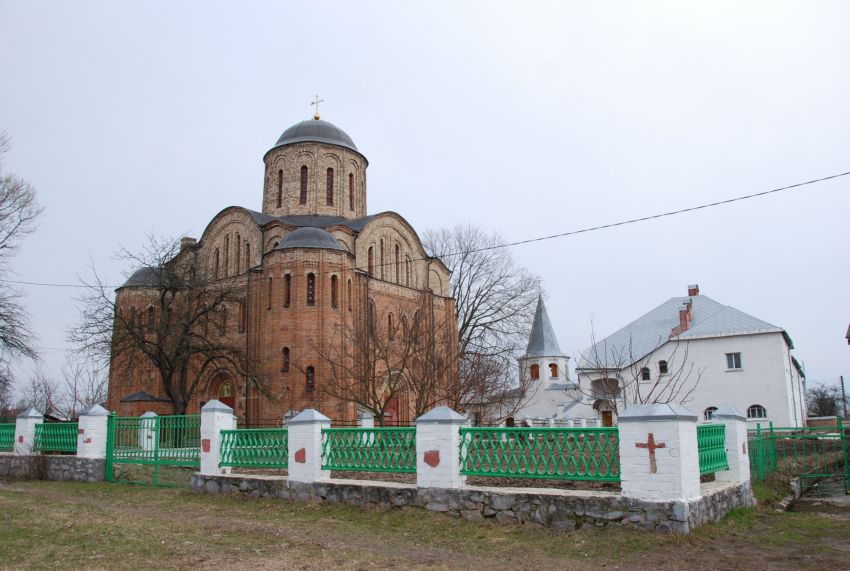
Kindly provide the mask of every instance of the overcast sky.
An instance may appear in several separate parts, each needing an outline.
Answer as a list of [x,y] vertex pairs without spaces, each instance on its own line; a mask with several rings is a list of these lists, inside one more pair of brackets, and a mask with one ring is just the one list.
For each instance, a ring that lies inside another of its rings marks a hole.
[[[850,4],[846,2],[434,2],[238,2],[0,2],[0,126],[13,140],[5,167],[33,183],[46,210],[37,233],[29,237],[14,265],[19,280],[74,284],[91,260],[110,283],[121,283],[123,268],[111,257],[120,244],[137,251],[151,234],[199,236],[215,214],[231,204],[260,210],[264,155],[287,127],[311,116],[310,100],[319,93],[322,117],[345,130],[369,160],[369,212],[398,211],[420,231],[471,222],[513,241],[677,209],[850,171]],[[787,330],[812,382],[835,382],[841,373],[850,380],[850,348],[844,338],[850,318],[850,176],[796,190],[670,218],[517,247],[514,258],[545,278],[549,310],[561,347],[573,354],[589,345],[592,319],[597,336],[605,336],[697,282],[704,294]],[[63,360],[67,330],[77,317],[73,288],[27,287],[27,303],[47,371],[56,374]]]

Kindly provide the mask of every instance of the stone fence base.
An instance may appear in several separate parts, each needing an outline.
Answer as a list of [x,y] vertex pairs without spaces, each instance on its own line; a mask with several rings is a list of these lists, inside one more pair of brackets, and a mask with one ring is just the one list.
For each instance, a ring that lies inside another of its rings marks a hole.
[[97,459],[79,458],[75,456],[47,455],[28,455],[0,454],[0,480],[40,480],[61,481],[100,482],[105,480],[105,459]]
[[750,486],[714,482],[702,485],[702,498],[690,501],[649,501],[626,498],[617,493],[531,488],[468,487],[456,489],[418,488],[412,484],[336,479],[329,482],[307,483],[288,482],[286,477],[275,476],[205,475],[195,473],[190,484],[195,492],[211,494],[239,494],[252,497],[267,497],[298,501],[327,501],[361,507],[388,509],[407,506],[448,513],[472,521],[496,520],[501,523],[535,524],[555,529],[570,530],[588,526],[601,526],[615,525],[637,527],[654,531],[686,533],[705,523],[719,520],[732,508],[756,505]]

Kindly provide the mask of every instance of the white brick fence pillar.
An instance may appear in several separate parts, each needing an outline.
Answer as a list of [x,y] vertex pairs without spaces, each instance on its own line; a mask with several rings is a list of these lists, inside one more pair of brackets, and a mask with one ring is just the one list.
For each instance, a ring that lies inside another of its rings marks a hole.
[[232,408],[217,400],[213,399],[205,404],[201,410],[201,420],[200,435],[201,439],[200,460],[200,473],[206,475],[230,474],[231,467],[219,467],[221,460],[220,448],[222,439],[221,430],[232,430],[236,428],[236,421]]
[[138,438],[139,446],[143,451],[151,451],[155,449],[156,445],[157,430],[156,429],[156,420],[157,414],[153,412],[149,411],[141,415],[140,419],[138,432],[139,432]]
[[330,419],[314,409],[306,409],[288,421],[288,477],[290,481],[310,483],[330,480],[330,471],[322,469],[322,428],[330,428]]
[[99,405],[95,404],[82,411],[79,417],[77,444],[77,456],[83,458],[102,459],[106,457],[107,436],[109,412]]
[[32,454],[35,444],[35,438],[36,426],[43,423],[44,419],[43,415],[32,406],[18,415],[16,419],[16,423],[14,449],[15,454],[22,455],[27,455]]
[[358,422],[359,427],[366,428],[374,428],[374,416],[370,413],[364,412],[359,415]]
[[696,428],[697,416],[678,404],[638,404],[630,407],[618,417],[619,431],[619,446],[622,496],[649,500],[689,500],[700,497],[700,477],[698,448]]
[[731,405],[726,404],[717,409],[712,416],[712,422],[725,424],[725,438],[727,458],[729,469],[715,472],[715,481],[739,483],[747,483],[751,481],[750,462],[748,448],[747,420],[745,416]]
[[435,408],[416,419],[416,464],[417,486],[421,488],[458,488],[465,485],[467,477],[460,474],[460,463],[459,452],[461,440],[460,435],[460,427],[466,425],[468,421],[466,417],[445,406]]

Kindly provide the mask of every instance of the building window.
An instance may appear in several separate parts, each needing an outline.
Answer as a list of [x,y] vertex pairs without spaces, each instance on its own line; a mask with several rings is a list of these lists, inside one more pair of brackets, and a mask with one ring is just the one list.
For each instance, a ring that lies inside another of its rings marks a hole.
[[411,262],[410,258],[406,255],[405,264],[405,285],[409,287],[411,284]]
[[247,272],[250,268],[250,244],[246,242],[245,247],[245,271]]
[[711,407],[706,408],[703,413],[704,420],[707,421],[712,420],[712,419],[714,412],[718,410],[718,408],[713,406],[709,406]]
[[375,336],[376,314],[374,302],[370,300],[368,304],[368,312],[367,319],[368,331],[371,336]]
[[555,363],[551,363],[550,365],[549,363],[550,373],[550,377],[554,379],[558,377],[558,365]]
[[239,233],[236,233],[235,250],[235,275],[239,275],[242,271],[241,264],[241,237]]
[[668,373],[668,364],[666,360],[660,360],[658,363],[659,375],[663,375]]
[[395,339],[394,323],[393,314],[389,313],[387,317],[387,334],[390,340]]
[[759,404],[755,404],[750,406],[747,410],[747,418],[752,419],[763,419],[767,418],[766,408]]
[[225,277],[229,276],[229,261],[230,243],[230,239],[228,234],[225,238],[224,247],[224,273]]
[[290,307],[291,299],[291,274],[284,274],[284,286],[283,307]]
[[539,365],[537,364],[533,364],[530,368],[530,376],[532,380],[536,380],[539,379]]
[[306,204],[307,202],[308,174],[308,170],[307,166],[302,166],[300,173],[300,204]]
[[641,380],[647,381],[650,380],[650,369],[647,367],[643,367],[641,370]]
[[741,352],[735,353],[726,353],[727,369],[742,369]]
[[352,211],[354,210],[354,177],[353,173],[349,173],[349,210]]
[[398,284],[402,282],[400,278],[401,274],[400,255],[400,249],[397,243],[395,246],[395,282]]
[[338,277],[334,274],[331,278],[331,304],[332,308],[338,308]]
[[243,299],[240,303],[240,310],[239,333],[245,333],[247,326],[247,303]]
[[273,294],[272,289],[273,281],[272,283],[273,278],[269,276],[268,280],[267,297],[267,309],[271,309],[272,305]]
[[282,205],[282,197],[283,175],[283,171],[278,169],[277,190],[277,206],[279,209]]
[[347,282],[347,296],[348,310],[352,312],[352,282],[350,278]]
[[282,349],[282,361],[281,372],[288,372],[290,367],[290,350],[287,346]]
[[151,305],[147,310],[147,329],[149,333],[154,331],[155,322],[154,309]]
[[384,240],[380,238],[380,255],[379,264],[381,276],[381,279],[384,279],[384,267],[385,259]]
[[305,375],[305,390],[308,392],[313,392],[315,389],[315,378],[314,367],[310,366],[306,368]]
[[368,262],[368,277],[374,277],[374,248],[370,246],[368,250],[368,256],[367,254]]
[[327,194],[326,199],[327,205],[334,205],[334,172],[332,168],[327,168]]
[[307,294],[306,299],[307,305],[315,305],[315,275],[312,273],[307,273]]
[[218,279],[220,270],[220,255],[219,250],[220,249],[216,248],[214,254],[214,279]]

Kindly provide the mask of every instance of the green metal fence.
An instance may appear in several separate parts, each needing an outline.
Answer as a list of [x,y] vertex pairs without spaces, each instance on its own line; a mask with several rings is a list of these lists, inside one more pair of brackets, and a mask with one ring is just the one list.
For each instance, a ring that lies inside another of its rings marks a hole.
[[273,429],[252,429],[222,430],[221,453],[221,459],[220,466],[243,468],[288,468],[288,429],[275,428]]
[[16,425],[13,423],[4,423],[0,425],[0,451],[8,451],[13,450],[14,446],[15,431]]
[[774,427],[771,422],[766,428],[759,425],[748,433],[748,450],[751,467],[751,476],[753,480],[762,481],[773,473],[780,473],[785,477],[800,477],[804,488],[808,488],[818,480],[827,477],[840,476],[844,478],[846,492],[850,487],[850,465],[848,467],[847,436],[840,418],[835,427]]
[[[148,483],[156,485],[189,482],[184,471],[176,470],[174,475],[179,482],[169,481],[169,477],[162,478],[162,468],[196,468],[200,466],[200,415],[183,415],[140,417],[119,417],[112,415],[109,419],[107,443],[107,461],[106,472],[108,481],[125,481],[133,483]],[[150,467],[150,470],[138,471],[129,475],[116,476],[115,464],[122,465],[137,465]]]
[[460,431],[461,439],[460,453],[461,473],[465,475],[522,478],[537,478],[571,480],[586,480],[618,482],[620,478],[618,429],[614,427],[582,428],[504,428],[462,427]]
[[697,434],[699,457],[700,474],[703,475],[729,469],[727,458],[725,438],[725,424],[702,424],[697,426]]
[[74,422],[63,422],[59,423],[44,423],[36,425],[34,451],[39,452],[50,452],[75,453],[77,449],[78,423]]
[[416,469],[415,428],[410,426],[400,428],[331,428],[322,430],[322,469],[333,470],[415,473]]

